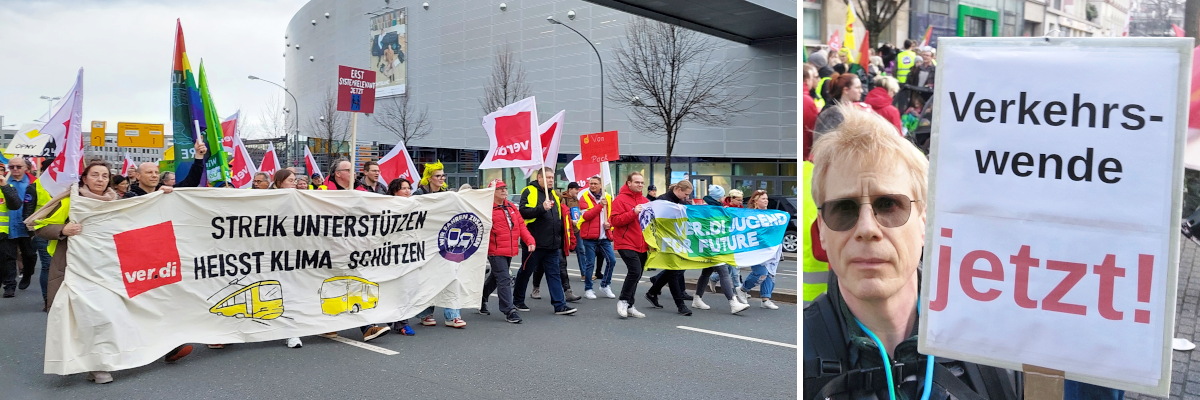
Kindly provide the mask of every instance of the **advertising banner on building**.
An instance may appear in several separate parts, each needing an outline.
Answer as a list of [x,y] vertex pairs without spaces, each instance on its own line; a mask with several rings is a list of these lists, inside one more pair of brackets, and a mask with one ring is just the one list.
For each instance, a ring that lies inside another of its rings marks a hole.
[[[1160,396],[1169,392],[1180,238],[1183,149],[1191,55],[1191,39],[1159,38],[1120,39],[1082,38],[941,38],[938,64],[955,66],[938,70],[921,300],[920,352],[1016,370],[1058,370],[1068,379]],[[1145,79],[1135,86],[1096,84],[1131,73]],[[1041,77],[1029,75],[1030,70],[1057,72]]]
[[404,198],[353,191],[241,190],[210,188],[176,188],[173,193],[156,192],[132,199],[105,202],[74,196],[70,204],[70,221],[82,224],[82,233],[70,238],[65,282],[55,299],[48,318],[44,373],[59,374],[127,369],[149,364],[180,344],[256,342],[317,334],[412,317],[428,306],[477,308],[482,291],[491,221],[492,189],[470,190]]
[[370,65],[377,71],[376,78],[376,96],[382,98],[406,93],[407,75],[407,60],[409,47],[407,37],[407,15],[406,8],[401,8],[370,17]]

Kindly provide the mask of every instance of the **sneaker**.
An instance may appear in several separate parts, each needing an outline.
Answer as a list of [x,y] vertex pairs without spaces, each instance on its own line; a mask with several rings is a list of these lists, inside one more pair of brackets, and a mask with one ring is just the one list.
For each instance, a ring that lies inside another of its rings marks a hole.
[[367,329],[363,334],[363,341],[366,342],[386,335],[391,329],[389,326],[384,325],[382,326],[374,326]]
[[582,297],[574,295],[572,291],[568,289],[565,293],[565,301],[570,302],[577,302],[582,299]]
[[488,309],[486,304],[482,304],[478,311],[479,314],[484,315],[490,315],[490,311]]
[[437,324],[436,320],[431,316],[426,316],[428,317],[424,317],[421,321],[422,326],[436,326]]
[[763,308],[775,310],[779,309],[779,308],[772,300],[768,298],[763,298],[762,301],[761,307]]
[[635,318],[644,318],[647,316],[646,315],[635,309],[637,308],[630,306],[627,311],[629,316],[631,316]]
[[208,343],[207,348],[212,349],[223,349],[225,348],[225,344],[209,344]]
[[677,304],[678,309],[678,313],[685,316],[691,316],[692,314],[692,310],[688,308],[688,306],[684,304],[680,303],[681,304]]
[[173,363],[184,357],[188,355],[192,352],[193,348],[191,345],[183,345],[174,349],[167,354],[165,358],[165,362],[169,363]]
[[617,310],[618,315],[622,318],[626,318],[629,316],[628,311],[630,307],[628,303],[624,300],[618,301]]
[[398,333],[404,336],[415,336],[415,332],[409,325],[405,324],[401,324],[401,327],[397,329]]
[[541,297],[540,288],[536,287],[535,287],[532,292],[530,296],[531,298],[536,299],[541,299]]
[[105,384],[109,383],[113,381],[112,375],[108,372],[104,371],[92,371],[88,373],[86,380],[99,384]]
[[592,290],[586,290],[585,293],[584,297],[588,299],[596,299],[597,297],[594,291]]
[[446,321],[445,326],[460,329],[464,328],[468,325],[465,321],[460,318],[454,318],[454,319]]
[[319,334],[319,336],[327,338],[334,338],[339,336],[338,333],[339,332],[331,332],[327,333]]
[[4,290],[3,295],[4,298],[11,298],[15,297],[15,288],[8,288]]
[[697,296],[692,300],[692,307],[697,309],[706,310],[711,309],[709,308],[712,308],[702,301],[701,297]]
[[519,311],[526,312],[530,311],[531,310],[528,306],[523,303],[519,304],[514,305],[515,309]]
[[735,290],[736,296],[739,301],[743,303],[748,304],[748,294],[744,291],[742,287],[736,287]]
[[292,337],[294,338],[288,338],[286,341],[286,346],[289,348],[301,348],[303,345],[301,340],[297,337]]
[[737,314],[749,308],[750,306],[739,301],[735,298],[730,300],[731,314]]
[[617,297],[608,286],[603,286],[605,287],[601,287],[601,291],[606,297],[611,299],[613,298],[617,298]]
[[20,279],[20,281],[18,287],[19,289],[24,290],[28,288],[30,286],[31,282],[32,274],[27,274],[29,275],[23,275]]
[[647,292],[645,296],[654,308],[664,308],[658,301],[658,295],[653,295]]
[[568,315],[573,314],[578,311],[577,310],[576,308],[564,307],[563,309],[557,310],[553,314],[560,315]]
[[506,317],[506,322],[517,324],[521,323],[523,321],[522,320],[519,315],[516,311],[511,311]]

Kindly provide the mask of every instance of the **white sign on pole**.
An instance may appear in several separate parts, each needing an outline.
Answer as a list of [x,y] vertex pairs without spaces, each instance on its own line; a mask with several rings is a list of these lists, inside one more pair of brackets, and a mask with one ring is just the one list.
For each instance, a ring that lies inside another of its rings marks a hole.
[[50,135],[41,134],[38,129],[42,126],[35,124],[24,124],[14,135],[7,148],[4,152],[10,154],[39,156],[42,155],[44,149],[50,140]]
[[[920,352],[1017,370],[1035,366],[1063,372],[1067,379],[1162,396],[1169,395],[1172,335],[1174,324],[1182,185],[1182,159],[1192,39],[1164,38],[941,38],[937,81],[922,295],[919,348]],[[1116,84],[1113,77],[1138,76],[1138,85]]]

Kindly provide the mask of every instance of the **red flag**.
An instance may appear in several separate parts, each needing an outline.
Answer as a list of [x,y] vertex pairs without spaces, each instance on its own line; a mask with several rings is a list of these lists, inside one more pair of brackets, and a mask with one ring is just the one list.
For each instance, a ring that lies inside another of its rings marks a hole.
[[132,171],[136,167],[134,162],[129,155],[127,151],[124,156],[123,165],[121,171],[121,175],[128,177]]
[[259,172],[263,172],[270,176],[274,174],[280,167],[273,144],[270,144],[259,167]]
[[240,139],[240,135],[233,136],[233,145],[234,149],[232,153],[233,159],[232,159],[230,172],[232,187],[244,189],[251,188],[254,174],[257,170],[253,162],[247,149]]
[[222,145],[225,149],[226,154],[232,155],[234,152],[234,135],[237,129],[238,121],[240,110],[220,123],[223,136],[222,141]]
[[544,161],[540,136],[536,129],[538,125],[535,99],[532,96],[506,106],[484,117],[482,123],[490,142],[489,151],[479,166],[479,169],[540,166]]
[[[550,119],[538,126],[538,131],[541,132],[540,137],[544,158],[543,166],[555,166],[557,162],[565,113],[564,109]],[[527,178],[535,172],[539,166],[521,167]]]
[[870,53],[869,30],[864,35],[862,43],[860,47],[860,53],[858,62],[861,67],[865,70],[869,72],[870,57]]
[[1176,37],[1183,37],[1185,36],[1185,32],[1182,28],[1175,24],[1172,24],[1172,29]]
[[421,177],[403,142],[401,140],[390,152],[378,161],[380,169],[380,177],[382,181],[387,182],[397,178],[405,178],[411,183],[419,182]]
[[841,47],[842,41],[841,39],[840,30],[835,30],[830,34],[830,39],[828,43],[828,47],[835,52],[839,51]]
[[584,161],[581,155],[571,160],[564,169],[567,179],[578,184],[583,187],[587,187],[587,179],[593,176],[599,175],[601,171],[600,163],[589,163]]
[[315,173],[320,177],[321,181],[326,180],[323,174],[319,168],[318,164],[315,159],[307,145],[305,147],[305,163],[307,171],[310,176]]

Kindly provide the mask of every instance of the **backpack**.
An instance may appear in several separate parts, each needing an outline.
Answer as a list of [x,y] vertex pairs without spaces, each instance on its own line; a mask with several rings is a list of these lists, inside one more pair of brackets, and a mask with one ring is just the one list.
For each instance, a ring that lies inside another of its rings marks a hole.
[[[823,294],[804,309],[803,394],[810,399],[844,399],[855,389],[886,390],[887,384],[886,372],[882,368],[852,369],[848,352],[849,342],[843,329],[845,325],[830,295],[837,290],[835,284],[831,284],[829,293]],[[936,390],[943,396],[964,400],[1005,399],[1019,399],[1021,377],[1018,373],[1014,382],[1003,369],[935,357],[933,383]],[[898,364],[892,367],[892,376],[897,377],[916,375],[923,379],[926,368],[925,361],[915,364]],[[971,388],[983,388],[982,394]],[[954,370],[962,371],[955,375]]]

